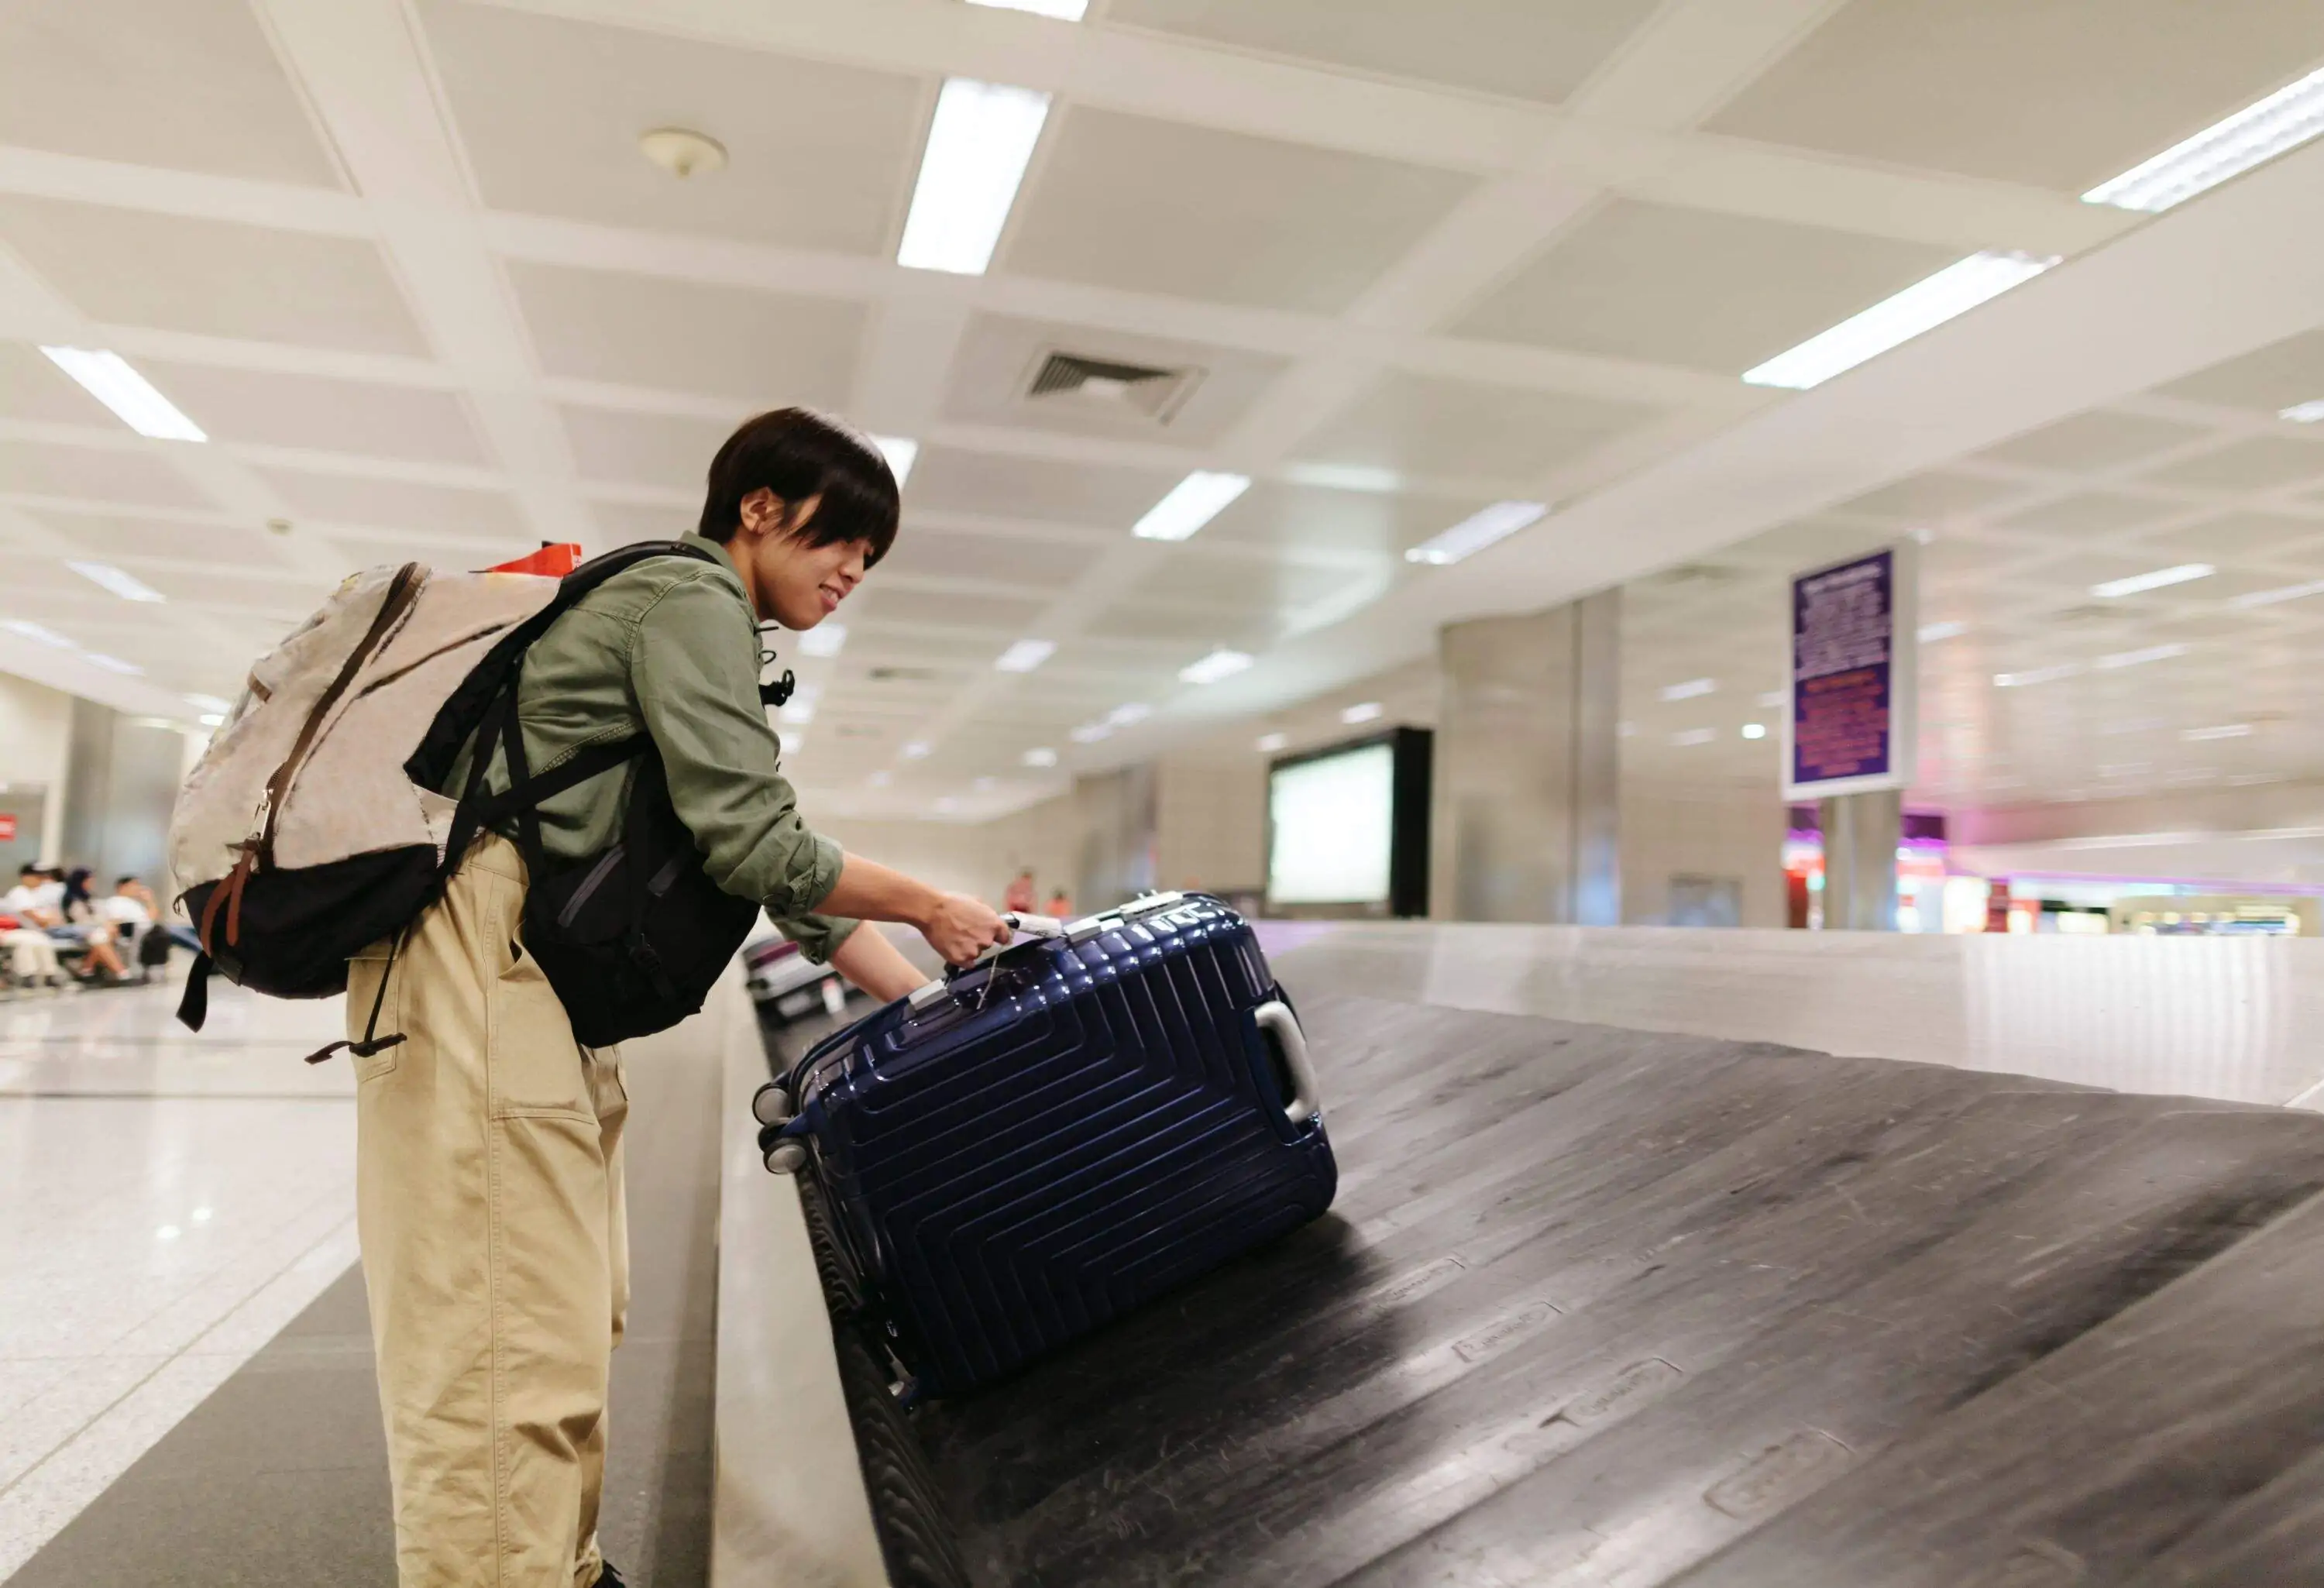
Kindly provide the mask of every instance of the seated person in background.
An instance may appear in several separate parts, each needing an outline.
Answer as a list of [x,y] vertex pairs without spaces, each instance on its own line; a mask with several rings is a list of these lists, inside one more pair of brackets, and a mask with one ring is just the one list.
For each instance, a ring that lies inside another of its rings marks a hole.
[[1028,868],[1020,871],[1005,891],[1002,909],[1008,911],[1019,913],[1030,913],[1035,909],[1036,894],[1033,872]]
[[44,975],[59,975],[57,947],[60,944],[78,950],[84,946],[84,934],[68,925],[61,909],[65,889],[60,875],[55,876],[36,863],[28,863],[21,866],[17,883],[0,901],[0,910],[18,923],[18,931],[39,934],[46,949],[45,955],[30,952],[22,964],[40,963]]
[[[137,877],[126,875],[117,879],[115,895],[101,906],[114,911],[120,909],[120,901],[134,904],[143,911],[143,917],[169,942],[195,953],[202,952],[199,936],[191,927],[171,919],[150,887]],[[161,959],[155,963],[166,963],[166,948]]]
[[65,978],[54,946],[45,931],[31,925],[14,914],[0,911],[0,955],[5,955],[14,979],[27,985],[60,985]]
[[1070,898],[1061,887],[1053,889],[1047,900],[1042,909],[1041,914],[1061,920],[1068,919],[1073,912],[1073,905]]
[[88,951],[85,975],[101,974],[115,982],[127,980],[127,967],[115,944],[119,935],[113,925],[98,915],[89,887],[92,874],[88,867],[79,867],[62,876],[61,911],[65,924],[63,930],[78,932]]
[[[93,900],[91,908],[94,918],[113,928],[118,951],[124,960],[134,958],[143,965],[145,957],[137,951],[155,925],[156,914],[151,904],[151,894],[134,876],[117,877],[114,892]],[[166,961],[166,938],[162,950]]]

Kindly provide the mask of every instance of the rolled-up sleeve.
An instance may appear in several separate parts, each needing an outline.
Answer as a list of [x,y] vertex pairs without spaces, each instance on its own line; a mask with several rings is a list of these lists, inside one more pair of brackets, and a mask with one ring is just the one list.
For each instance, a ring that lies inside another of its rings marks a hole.
[[758,697],[758,637],[737,596],[707,572],[677,581],[641,615],[631,642],[630,672],[640,714],[661,756],[672,804],[704,853],[706,872],[723,891],[762,904],[772,920],[813,959],[825,959],[853,930],[853,921],[816,915],[813,908],[836,886],[845,855],[837,843],[811,830],[798,812],[796,792],[779,769],[780,746]]

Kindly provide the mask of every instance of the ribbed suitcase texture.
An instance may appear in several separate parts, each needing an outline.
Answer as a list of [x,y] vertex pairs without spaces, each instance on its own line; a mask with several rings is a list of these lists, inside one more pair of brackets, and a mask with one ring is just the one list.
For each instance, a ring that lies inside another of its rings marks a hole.
[[840,1234],[924,1393],[954,1393],[1001,1374],[1165,1290],[1323,1214],[1333,1196],[1337,1174],[1320,1112],[1293,1122],[1295,1081],[1278,1035],[1289,1016],[1249,925],[1222,901],[1200,894],[1165,898],[1080,924],[1064,937],[1026,943],[958,977],[921,1008],[899,1001],[816,1047],[790,1074],[788,1091],[801,1113],[788,1134],[805,1138]]

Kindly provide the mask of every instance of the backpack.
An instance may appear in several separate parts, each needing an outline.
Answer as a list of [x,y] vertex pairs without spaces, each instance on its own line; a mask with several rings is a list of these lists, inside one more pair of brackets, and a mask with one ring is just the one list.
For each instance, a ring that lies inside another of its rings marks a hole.
[[[438,895],[480,832],[512,825],[529,872],[522,938],[565,1005],[576,1042],[594,1048],[665,1029],[696,1011],[755,921],[759,906],[720,891],[669,799],[659,756],[647,734],[587,747],[539,775],[530,771],[515,717],[524,653],[553,622],[610,577],[652,557],[712,558],[678,542],[645,542],[606,553],[558,579],[522,574],[435,572],[415,563],[358,573],[252,671],[248,691],[189,775],[171,824],[171,860],[202,944],[178,1013],[195,1030],[205,1021],[210,973],[270,996],[317,999],[345,992],[347,959],[370,945],[401,934]],[[541,800],[634,761],[622,835],[600,853],[561,865],[544,854],[537,809]],[[335,1042],[308,1057],[316,1063],[346,1047],[365,1057],[404,1039],[378,1033],[376,998],[361,1040]],[[456,800],[439,792],[472,740],[468,775]],[[512,786],[489,795],[482,785],[498,747]]]

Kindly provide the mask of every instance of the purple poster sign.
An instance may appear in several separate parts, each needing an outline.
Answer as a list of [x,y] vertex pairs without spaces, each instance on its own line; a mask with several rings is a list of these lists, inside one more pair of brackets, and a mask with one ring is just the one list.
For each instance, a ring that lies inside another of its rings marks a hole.
[[1792,794],[1837,793],[1901,785],[1909,779],[1912,639],[1909,567],[1900,567],[1900,549],[1894,548],[1797,577],[1793,580],[1792,644],[1787,780]]

